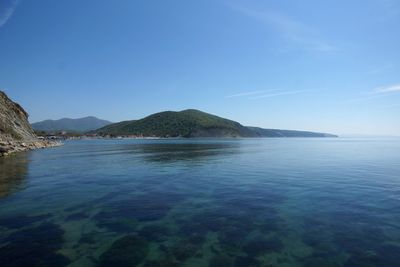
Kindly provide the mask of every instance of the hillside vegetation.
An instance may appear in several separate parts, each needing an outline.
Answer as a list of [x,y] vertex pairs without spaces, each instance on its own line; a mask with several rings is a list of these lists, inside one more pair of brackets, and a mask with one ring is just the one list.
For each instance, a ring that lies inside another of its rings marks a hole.
[[109,125],[94,132],[100,134],[123,135],[153,136],[162,137],[230,137],[251,136],[255,136],[254,132],[236,122],[203,112],[190,109],[179,112],[167,111],[154,114],[140,120],[126,121]]
[[112,124],[91,132],[101,135],[130,135],[148,137],[323,137],[334,136],[329,134],[298,131],[265,129],[254,127],[246,127],[237,122],[223,118],[197,110],[189,109],[180,112],[168,111],[157,113],[139,120],[124,121]]

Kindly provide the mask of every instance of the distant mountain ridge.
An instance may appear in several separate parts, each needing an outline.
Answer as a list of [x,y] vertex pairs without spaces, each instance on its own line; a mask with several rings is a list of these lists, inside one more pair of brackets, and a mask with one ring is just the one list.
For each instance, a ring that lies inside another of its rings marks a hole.
[[93,116],[87,116],[89,117],[80,118],[76,119],[64,118],[57,120],[46,120],[39,122],[33,123],[31,124],[33,129],[39,131],[47,131],[45,132],[57,131],[84,132],[94,130],[103,127],[112,123],[112,122],[105,120],[99,119]]
[[111,124],[90,132],[102,135],[130,135],[148,137],[238,137],[337,137],[331,134],[300,131],[270,129],[266,129],[255,127],[246,127],[235,121],[223,118],[194,109],[189,109],[178,112],[170,111],[156,113],[142,119],[127,121]]

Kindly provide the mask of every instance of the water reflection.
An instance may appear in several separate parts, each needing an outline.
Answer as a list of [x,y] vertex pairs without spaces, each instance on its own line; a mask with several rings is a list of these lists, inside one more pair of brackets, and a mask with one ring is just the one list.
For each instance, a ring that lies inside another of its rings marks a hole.
[[20,153],[7,157],[0,158],[0,198],[6,197],[16,191],[21,189],[25,181],[28,169],[28,162],[29,162],[27,153]]
[[205,160],[211,158],[234,154],[239,152],[240,143],[236,142],[228,142],[224,143],[155,143],[141,144],[136,146],[137,152],[141,154],[144,159],[149,162],[162,163],[169,163],[179,161],[184,161]]

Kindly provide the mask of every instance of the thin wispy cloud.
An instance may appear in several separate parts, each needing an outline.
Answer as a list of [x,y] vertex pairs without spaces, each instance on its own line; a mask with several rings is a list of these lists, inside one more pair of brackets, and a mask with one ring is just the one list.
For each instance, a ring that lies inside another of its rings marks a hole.
[[257,95],[266,93],[267,92],[279,91],[279,89],[269,89],[271,90],[266,90],[250,91],[242,92],[226,96],[226,98],[230,98],[241,97]]
[[305,90],[298,90],[296,91],[284,91],[276,93],[266,94],[256,96],[249,98],[252,99],[259,99],[275,97],[280,96],[286,95],[290,95],[299,94],[305,92]]
[[374,89],[366,93],[363,94],[365,95],[358,98],[356,98],[347,100],[346,103],[364,102],[367,101],[382,98],[384,98],[390,95],[392,95],[392,93],[400,93],[400,84],[392,84],[394,85],[385,86],[381,86]]
[[373,90],[372,93],[376,94],[391,93],[396,92],[400,92],[400,84],[393,84],[395,85],[384,86],[378,87]]
[[279,89],[271,89],[269,90],[265,90],[251,91],[243,92],[227,96],[226,98],[245,98],[249,100],[260,99],[274,97],[288,95],[298,94],[308,91],[306,90],[297,90],[287,91]]
[[7,0],[0,4],[0,27],[4,26],[11,17],[13,14],[17,6],[18,2],[18,0]]
[[339,50],[335,46],[325,41],[320,37],[316,30],[309,26],[301,22],[284,15],[277,12],[267,11],[260,11],[245,7],[241,6],[235,5],[230,4],[229,6],[234,9],[251,18],[259,21],[271,27],[277,31],[288,41],[296,44],[308,49],[321,52],[330,52]]

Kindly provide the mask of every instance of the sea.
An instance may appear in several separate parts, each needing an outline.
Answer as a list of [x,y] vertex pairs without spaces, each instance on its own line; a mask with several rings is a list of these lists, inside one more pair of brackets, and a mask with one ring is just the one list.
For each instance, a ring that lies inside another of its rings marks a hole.
[[0,267],[36,266],[165,267],[183,266],[189,267],[400,267],[400,138],[262,138],[257,139],[177,139],[83,140],[67,141],[60,147],[19,153],[0,159]]

